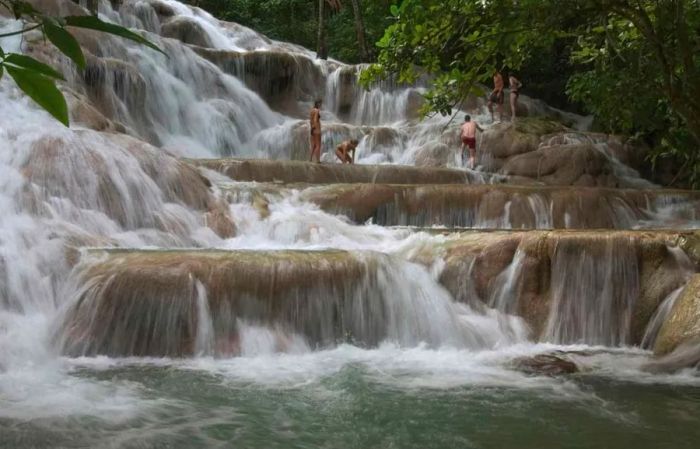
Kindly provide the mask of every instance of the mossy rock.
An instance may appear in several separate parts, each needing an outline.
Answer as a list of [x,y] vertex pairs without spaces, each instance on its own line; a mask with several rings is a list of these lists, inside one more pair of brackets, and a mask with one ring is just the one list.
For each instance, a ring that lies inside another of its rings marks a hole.
[[529,134],[533,134],[539,136],[561,132],[564,132],[568,129],[560,123],[553,121],[540,118],[533,118],[527,117],[525,118],[518,118],[515,122],[515,130],[520,133]]

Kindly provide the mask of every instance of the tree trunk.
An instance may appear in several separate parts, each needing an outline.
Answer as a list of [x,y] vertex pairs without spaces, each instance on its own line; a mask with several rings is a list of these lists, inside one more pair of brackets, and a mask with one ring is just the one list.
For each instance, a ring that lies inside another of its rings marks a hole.
[[328,54],[327,43],[327,37],[325,19],[325,4],[326,0],[319,0],[318,9],[318,36],[317,53],[317,57],[321,59],[327,59]]
[[370,57],[365,37],[365,29],[362,12],[361,4],[361,0],[351,0],[355,22],[355,29],[358,41],[359,50],[360,54],[360,58],[362,62],[369,62]]

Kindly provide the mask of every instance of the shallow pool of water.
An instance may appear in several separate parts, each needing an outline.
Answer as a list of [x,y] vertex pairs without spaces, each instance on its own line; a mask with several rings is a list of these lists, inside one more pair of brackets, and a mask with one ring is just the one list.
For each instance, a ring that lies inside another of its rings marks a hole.
[[25,404],[6,402],[7,408],[0,415],[0,447],[55,447],[182,448],[205,447],[267,448],[591,448],[614,447],[654,448],[662,447],[695,448],[700,440],[700,380],[692,374],[653,377],[636,370],[647,356],[636,352],[603,353],[578,358],[583,372],[565,377],[528,376],[512,369],[509,361],[518,354],[541,351],[538,347],[476,353],[455,350],[403,349],[388,346],[370,351],[344,345],[333,350],[294,355],[275,355],[225,360],[201,359],[184,361],[91,359],[64,360],[65,377],[59,384],[66,389],[55,398],[24,396]]

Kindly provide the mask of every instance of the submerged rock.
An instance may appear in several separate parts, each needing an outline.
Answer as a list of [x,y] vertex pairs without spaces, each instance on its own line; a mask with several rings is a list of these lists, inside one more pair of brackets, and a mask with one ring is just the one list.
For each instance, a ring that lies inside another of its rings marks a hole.
[[695,339],[683,343],[676,348],[670,353],[657,358],[642,366],[642,370],[656,374],[673,374],[683,370],[693,369],[697,370],[696,374],[700,374],[700,339]]
[[512,367],[516,370],[532,375],[547,376],[558,376],[578,373],[580,370],[576,363],[569,359],[565,353],[561,352],[547,354],[540,354],[530,357],[524,357],[516,359],[512,362]]

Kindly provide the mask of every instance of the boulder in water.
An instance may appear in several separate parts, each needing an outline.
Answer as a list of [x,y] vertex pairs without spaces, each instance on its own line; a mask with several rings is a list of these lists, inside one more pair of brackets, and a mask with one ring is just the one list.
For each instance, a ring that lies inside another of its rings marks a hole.
[[682,345],[695,341],[700,341],[700,275],[696,274],[690,280],[685,287],[676,301],[666,321],[662,326],[659,332],[654,349],[655,356],[664,356],[673,352]]
[[579,373],[579,367],[562,352],[554,352],[556,353],[540,354],[530,357],[524,357],[516,359],[512,363],[513,368],[526,374],[542,376],[558,376]]

